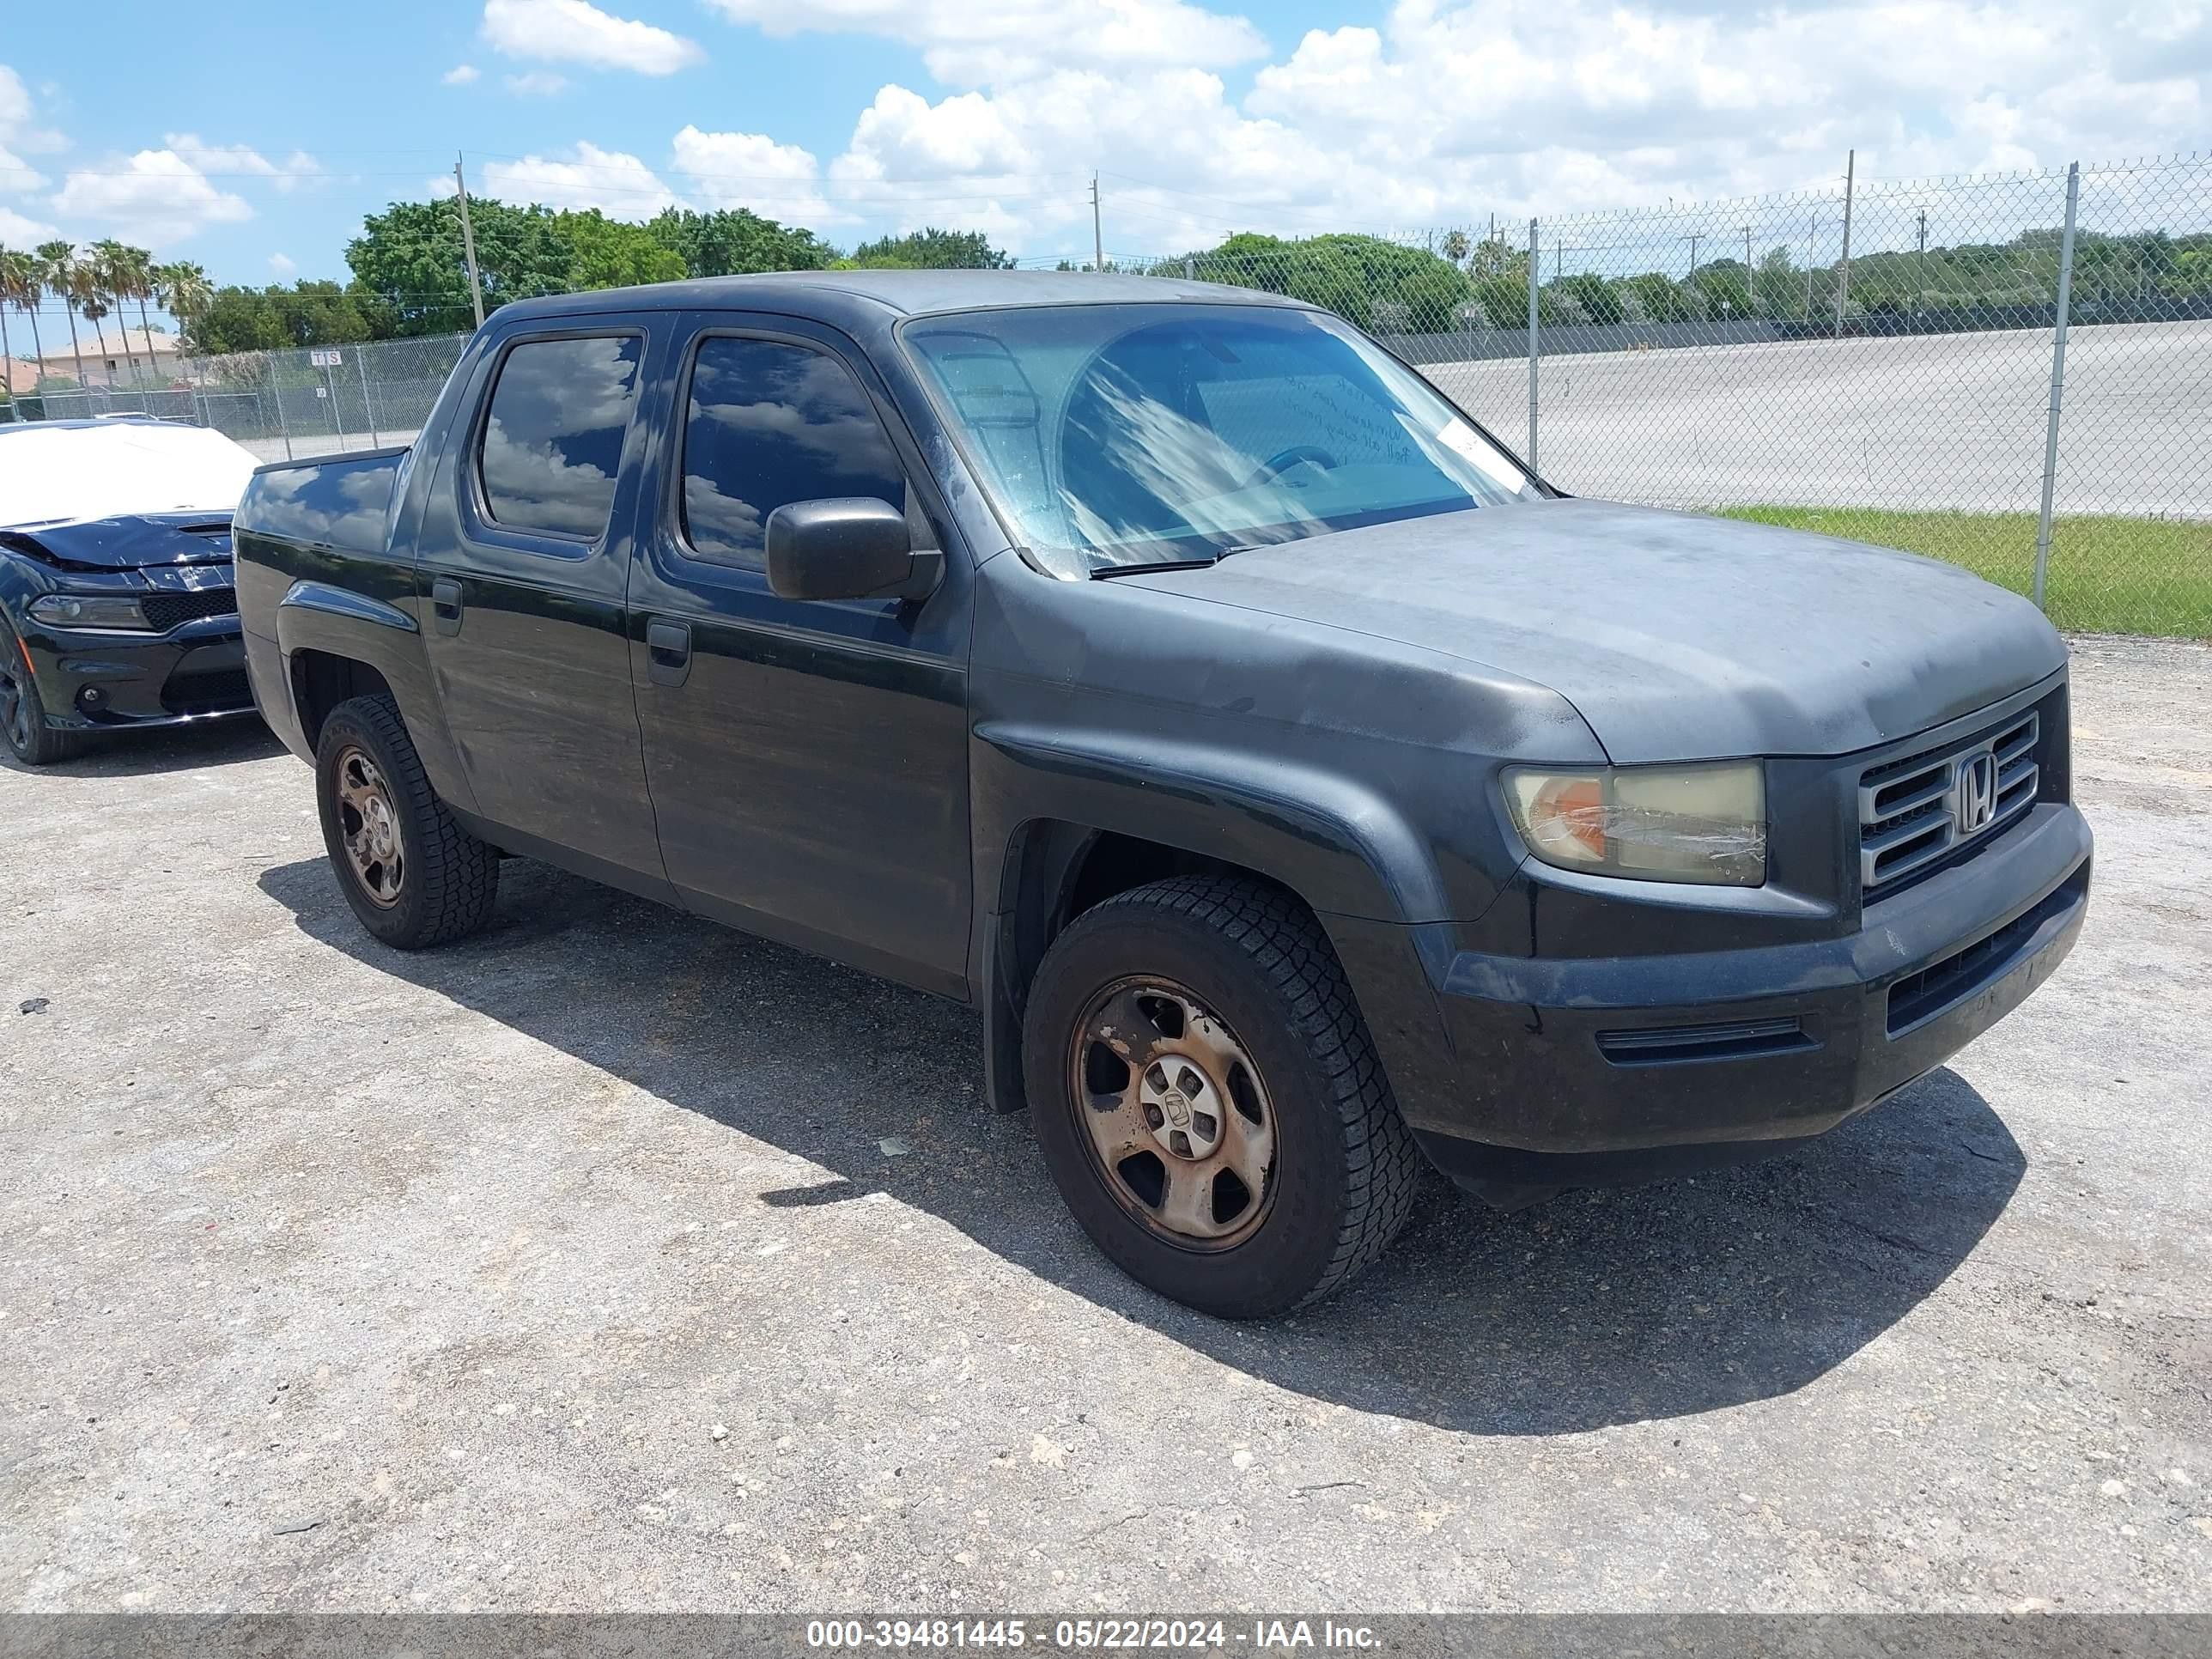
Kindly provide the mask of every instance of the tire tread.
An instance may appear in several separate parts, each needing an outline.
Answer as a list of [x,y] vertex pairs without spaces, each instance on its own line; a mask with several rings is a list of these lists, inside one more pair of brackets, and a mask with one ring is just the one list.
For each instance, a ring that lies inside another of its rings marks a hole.
[[433,788],[395,702],[386,695],[354,697],[333,709],[323,726],[325,736],[348,720],[376,739],[385,753],[378,757],[419,840],[415,875],[423,883],[416,926],[402,939],[386,939],[401,949],[421,949],[451,943],[482,929],[492,917],[497,897],[499,860],[497,852],[460,824]]
[[1240,951],[1291,1014],[1294,1032],[1318,1068],[1336,1111],[1346,1161],[1346,1203],[1334,1252],[1326,1268],[1291,1310],[1308,1307],[1335,1293],[1381,1256],[1409,1219],[1419,1188],[1422,1158],[1403,1119],[1342,969],[1312,913],[1289,893],[1247,879],[1214,875],[1173,877],[1125,890],[1102,902],[1073,923],[1110,922],[1116,912],[1165,909],[1205,927]]

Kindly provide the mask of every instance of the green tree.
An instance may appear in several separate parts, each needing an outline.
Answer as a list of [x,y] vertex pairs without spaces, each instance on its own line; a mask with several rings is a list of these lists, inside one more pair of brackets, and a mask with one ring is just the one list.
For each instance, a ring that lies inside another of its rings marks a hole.
[[896,236],[886,236],[857,246],[845,264],[857,268],[978,269],[1011,269],[1016,262],[1011,256],[989,244],[983,233],[952,231],[929,228]]
[[571,249],[567,285],[571,290],[586,290],[673,281],[689,275],[684,258],[657,240],[647,227],[606,218],[597,210],[558,213],[553,216],[553,228]]
[[[31,285],[33,264],[30,255],[0,246],[0,388],[12,398],[14,376],[12,349],[8,332],[7,312],[24,303],[21,295]],[[34,381],[39,371],[33,370]]]
[[[429,202],[391,204],[384,213],[366,217],[362,234],[348,243],[345,255],[361,289],[388,315],[391,333],[408,337],[447,332],[468,326],[472,311],[457,202],[445,198]],[[574,254],[555,225],[555,214],[541,207],[517,208],[487,198],[471,198],[471,226],[487,310],[514,299],[562,291],[567,285]]]
[[43,348],[38,325],[38,308],[45,298],[46,268],[42,260],[36,252],[17,252],[0,261],[0,307],[15,307],[27,313],[33,340],[34,380],[44,377]]
[[1627,278],[1620,284],[1625,313],[1628,320],[1656,323],[1677,322],[1688,319],[1693,314],[1681,289],[1668,276],[1654,270]]
[[194,262],[179,261],[154,266],[151,275],[155,300],[179,324],[180,348],[201,350],[196,331],[196,319],[204,313],[215,294],[204,269]]
[[76,325],[76,310],[86,286],[75,244],[64,240],[56,240],[40,245],[33,252],[43,265],[46,289],[63,301],[69,322],[76,385],[80,389],[85,385],[80,344]]
[[1579,311],[1583,319],[1592,325],[1610,325],[1623,322],[1626,312],[1617,287],[1598,273],[1585,271],[1565,276],[1545,287],[1545,295],[1558,295],[1559,313],[1565,317],[1570,306]]
[[1802,272],[1795,266],[1788,247],[1778,245],[1763,254],[1753,279],[1753,301],[1757,313],[1770,318],[1784,318],[1802,314],[1805,289]]
[[837,251],[809,229],[788,227],[743,209],[704,212],[670,207],[648,222],[644,229],[658,242],[680,257],[689,276],[697,277],[825,268],[837,258]]
[[1712,261],[1697,269],[1691,283],[1706,318],[1714,320],[1740,319],[1751,315],[1752,301],[1748,272],[1741,261],[1727,258]]
[[1215,247],[1165,262],[1165,270],[1178,275],[1187,264],[1199,279],[1283,294],[1328,307],[1358,325],[1393,332],[1440,332],[1460,326],[1456,311],[1474,295],[1468,278],[1455,264],[1429,251],[1367,234],[1331,234],[1291,240],[1246,231],[1229,237]]

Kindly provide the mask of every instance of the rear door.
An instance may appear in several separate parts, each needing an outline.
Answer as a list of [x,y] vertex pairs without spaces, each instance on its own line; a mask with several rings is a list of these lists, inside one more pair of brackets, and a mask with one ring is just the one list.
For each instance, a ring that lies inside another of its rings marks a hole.
[[[635,675],[647,770],[668,874],[688,904],[710,915],[935,991],[964,994],[969,909],[966,693],[971,574],[908,434],[865,357],[833,331],[793,319],[712,314],[693,319],[671,369],[672,407],[656,507],[633,582]],[[779,505],[828,496],[878,496],[905,508],[918,545],[946,549],[946,578],[928,601],[796,602],[776,597],[764,575],[764,523]]]
[[442,453],[419,542],[418,596],[433,677],[477,809],[512,850],[536,854],[618,884],[667,896],[649,799],[629,663],[626,595],[651,399],[653,332],[667,318],[648,314],[580,319],[516,332],[488,354]]

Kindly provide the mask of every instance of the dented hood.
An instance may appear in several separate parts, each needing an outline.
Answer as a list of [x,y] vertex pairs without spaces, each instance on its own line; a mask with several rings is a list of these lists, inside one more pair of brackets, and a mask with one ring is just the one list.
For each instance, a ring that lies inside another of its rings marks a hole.
[[1974,711],[2064,666],[2064,645],[2029,602],[1939,562],[1843,540],[1752,523],[1589,501],[1553,499],[1387,524],[1237,553],[1216,564],[1122,578],[1164,592],[1351,630],[1463,658],[1553,688],[1577,707],[1614,763],[1846,752],[1896,739]]
[[133,515],[18,530],[0,529],[0,546],[62,568],[116,570],[228,562],[233,555],[230,519],[227,514]]

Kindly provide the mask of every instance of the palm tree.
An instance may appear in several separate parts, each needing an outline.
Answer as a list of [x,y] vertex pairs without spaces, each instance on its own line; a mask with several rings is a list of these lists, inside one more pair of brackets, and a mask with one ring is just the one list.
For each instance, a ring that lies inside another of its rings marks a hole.
[[39,246],[33,252],[42,267],[44,284],[47,290],[63,300],[69,320],[78,389],[86,389],[79,340],[75,325],[80,287],[79,265],[74,244],[58,239]]
[[151,267],[151,283],[157,302],[178,322],[180,349],[189,342],[197,350],[199,342],[191,332],[213,301],[213,289],[203,267],[191,261],[178,261]]
[[[104,359],[106,352],[103,320],[110,313],[110,307],[95,289],[77,301],[80,313],[94,325],[100,355]],[[114,386],[114,373],[111,367],[108,387],[112,392]]]
[[13,268],[0,270],[0,307],[12,306],[26,310],[33,331],[34,349],[34,393],[45,375],[42,342],[39,327],[38,309],[45,296],[44,267],[36,252],[15,253]]
[[118,315],[119,332],[123,334],[122,354],[126,367],[131,356],[123,308],[131,284],[131,250],[114,239],[102,239],[91,246],[90,273],[102,300],[102,314]]
[[136,301],[140,311],[142,329],[149,356],[149,369],[158,367],[147,308],[149,301],[154,297],[155,266],[151,251],[143,248],[126,247],[130,297]]
[[11,406],[11,416],[15,415],[14,365],[7,325],[7,312],[17,303],[16,295],[28,267],[28,256],[0,246],[0,392]]

